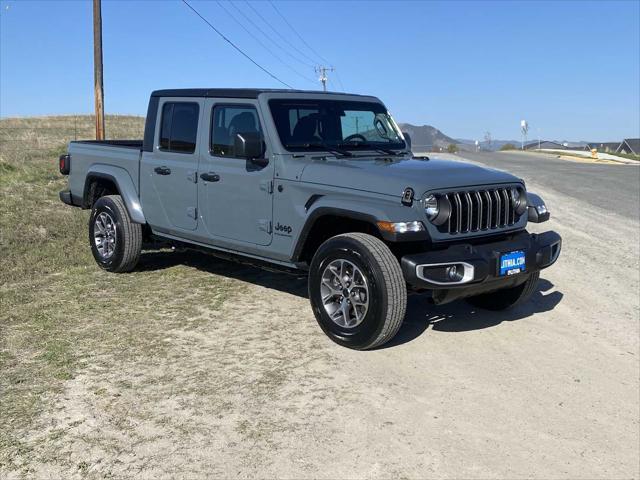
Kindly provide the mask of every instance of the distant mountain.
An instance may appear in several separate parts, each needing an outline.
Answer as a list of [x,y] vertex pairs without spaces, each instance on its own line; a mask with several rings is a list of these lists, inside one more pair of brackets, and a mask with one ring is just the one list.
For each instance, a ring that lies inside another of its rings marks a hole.
[[[430,151],[436,147],[445,150],[451,144],[457,145],[459,150],[464,150],[471,151],[476,149],[475,140],[463,139],[455,139],[448,136],[438,129],[429,125],[418,126],[407,123],[400,123],[399,125],[402,131],[408,133],[411,137],[413,149],[417,151],[423,150]],[[499,150],[504,144],[511,143],[518,147],[521,142],[513,140],[492,140],[491,145],[482,140],[479,145],[482,150]]]
[[458,142],[452,138],[446,135],[436,128],[429,125],[417,126],[407,123],[400,123],[399,126],[402,132],[406,132],[411,136],[412,148],[417,151],[421,150],[430,151],[434,146],[446,149],[449,144],[457,144]]
[[[465,151],[475,151],[476,147],[475,140],[459,138],[453,138],[448,136],[438,129],[429,125],[418,126],[407,123],[399,123],[400,130],[410,134],[412,142],[413,150],[418,152],[423,151],[432,151],[436,149],[446,150],[449,145],[453,144],[457,145],[459,150]],[[511,144],[519,149],[521,145],[521,140],[508,140],[492,139],[491,144],[483,140],[479,142],[480,149],[484,151],[496,151],[507,144]],[[583,148],[586,142],[579,142],[564,141],[556,143],[565,144],[570,148]],[[537,140],[529,138],[527,144],[537,141]]]

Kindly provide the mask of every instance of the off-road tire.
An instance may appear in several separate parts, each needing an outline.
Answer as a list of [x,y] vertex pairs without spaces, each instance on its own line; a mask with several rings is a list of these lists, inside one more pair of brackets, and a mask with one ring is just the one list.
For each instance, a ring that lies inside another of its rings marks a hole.
[[[139,260],[142,243],[142,226],[132,222],[121,196],[117,195],[108,195],[100,198],[94,203],[89,221],[89,240],[93,256],[97,264],[102,268],[108,271],[117,273],[128,272],[134,269]],[[99,252],[94,239],[95,222],[96,218],[102,212],[106,213],[115,221],[115,249],[109,258],[104,258]]]
[[[363,350],[378,347],[392,339],[398,331],[405,317],[407,298],[406,284],[398,260],[381,240],[368,234],[360,233],[347,233],[330,238],[318,248],[311,262],[308,285],[310,302],[315,316],[318,323],[327,336],[340,345],[354,349]],[[369,306],[359,325],[351,328],[345,328],[338,325],[331,319],[324,306],[321,293],[322,274],[331,262],[342,259],[354,264],[366,277],[369,288]]]
[[467,301],[474,306],[488,310],[495,311],[503,310],[517,306],[527,301],[536,289],[540,275],[539,271],[530,274],[526,281],[517,286],[500,290],[467,298]]

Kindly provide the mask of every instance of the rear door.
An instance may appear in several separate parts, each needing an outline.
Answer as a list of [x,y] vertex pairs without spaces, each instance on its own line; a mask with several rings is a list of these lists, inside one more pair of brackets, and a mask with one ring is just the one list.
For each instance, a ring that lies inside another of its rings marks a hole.
[[213,238],[220,238],[260,245],[267,245],[271,243],[272,235],[272,198],[274,166],[273,161],[265,162],[269,159],[270,147],[266,142],[263,162],[239,158],[235,155],[234,138],[237,133],[261,133],[264,142],[262,122],[256,100],[224,100],[208,99],[205,103],[209,130],[209,143],[207,152],[202,151],[200,156],[199,183],[198,194],[202,220],[209,235]]
[[158,230],[163,230],[169,233],[184,230],[190,231],[197,229],[197,178],[199,154],[198,139],[198,131],[205,101],[197,98],[181,99],[161,98],[159,103],[153,152],[144,152],[140,168],[140,185],[143,210],[150,225]]

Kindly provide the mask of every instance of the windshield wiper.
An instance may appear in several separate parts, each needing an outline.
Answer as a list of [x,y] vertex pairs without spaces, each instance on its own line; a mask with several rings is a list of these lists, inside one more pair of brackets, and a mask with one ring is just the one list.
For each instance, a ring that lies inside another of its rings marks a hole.
[[398,152],[388,149],[383,148],[375,147],[375,151],[383,152],[383,153],[396,156],[402,154],[402,152]]
[[364,150],[368,149],[380,152],[385,154],[394,156],[399,155],[405,152],[397,152],[393,150],[380,147],[365,143],[342,143],[339,147],[343,147],[350,146],[360,148]]
[[332,153],[336,154],[336,153],[342,156],[350,157],[354,155],[350,152],[341,148],[332,146],[321,142],[317,142],[315,143],[289,144],[284,145],[287,148],[320,148]]

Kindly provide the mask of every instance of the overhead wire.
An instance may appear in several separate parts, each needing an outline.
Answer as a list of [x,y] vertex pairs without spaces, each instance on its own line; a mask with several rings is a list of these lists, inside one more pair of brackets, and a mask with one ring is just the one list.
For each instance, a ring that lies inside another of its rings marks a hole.
[[289,27],[293,32],[308,49],[317,57],[321,60],[326,64],[330,64],[330,62],[323,57],[308,44],[304,39],[297,31],[288,21],[275,5],[272,0],[268,0],[271,5],[276,12]]
[[278,60],[282,64],[294,73],[304,79],[315,84],[316,80],[312,78],[301,73],[282,59],[281,57],[265,44],[249,29],[230,11],[228,10],[220,0],[215,0],[219,7],[223,9],[227,15],[228,15],[249,35],[260,45]]
[[346,91],[343,83],[339,74],[338,69],[335,69],[334,72],[336,73],[336,77],[340,86],[342,92],[344,92]]
[[313,65],[306,63],[306,61],[300,59],[296,56],[292,54],[289,50],[283,47],[277,42],[247,15],[243,10],[239,8],[235,2],[228,2],[239,13],[257,30],[274,45],[285,53],[290,57],[298,62],[303,64],[307,66],[313,67]]
[[235,44],[204,17],[191,5],[189,4],[187,0],[180,0],[199,17],[224,40],[228,43],[236,50],[256,66],[272,78],[291,89],[293,89],[293,87],[272,73],[256,61]]
[[[293,26],[276,6],[272,0],[268,0],[274,10],[289,28],[316,58],[315,60],[310,58],[310,57],[286,40],[271,24],[272,23],[266,21],[247,0],[244,2],[255,12],[260,16],[267,25],[290,45],[306,57],[315,63],[317,59],[326,65],[331,65],[331,62],[330,62],[316,51],[303,37]],[[338,71],[337,70],[333,70],[336,74],[337,81],[340,85],[341,91],[345,91],[345,88]]]
[[244,1],[250,9],[277,35],[288,45],[309,61],[313,63],[308,66],[314,66],[318,62],[314,59],[310,57],[302,51],[281,34],[277,29],[273,27],[272,22],[267,21],[261,13],[246,0]]

